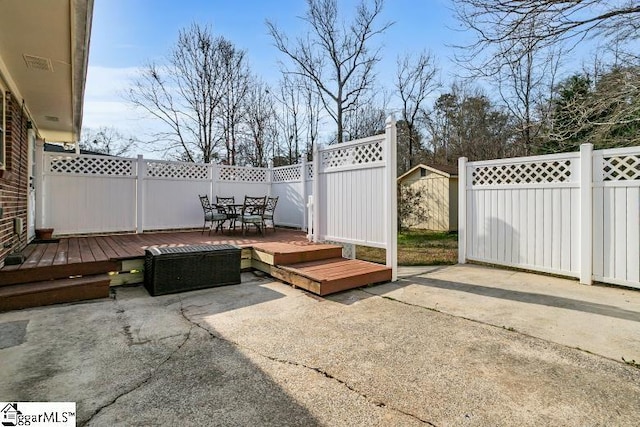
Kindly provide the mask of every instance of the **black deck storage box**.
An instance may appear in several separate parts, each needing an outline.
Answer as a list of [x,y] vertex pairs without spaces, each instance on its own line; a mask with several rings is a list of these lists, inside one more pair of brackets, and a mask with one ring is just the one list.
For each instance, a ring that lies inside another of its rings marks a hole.
[[241,249],[232,245],[195,245],[195,246],[152,248],[145,250],[145,257],[144,284],[149,293],[154,296],[225,285],[240,284]]

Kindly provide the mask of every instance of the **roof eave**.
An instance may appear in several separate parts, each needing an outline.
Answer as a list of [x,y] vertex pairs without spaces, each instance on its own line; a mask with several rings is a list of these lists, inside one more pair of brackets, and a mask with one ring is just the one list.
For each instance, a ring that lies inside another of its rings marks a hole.
[[72,8],[72,33],[71,38],[73,57],[74,59],[72,73],[73,83],[72,87],[73,111],[74,118],[73,121],[72,142],[79,141],[83,117],[83,107],[85,88],[88,66],[89,52],[94,0],[72,0],[75,7]]

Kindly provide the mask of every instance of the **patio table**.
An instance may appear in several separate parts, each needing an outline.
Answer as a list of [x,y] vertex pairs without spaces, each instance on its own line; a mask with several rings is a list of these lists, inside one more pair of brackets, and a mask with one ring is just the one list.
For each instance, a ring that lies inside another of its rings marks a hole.
[[[244,203],[219,203],[214,206],[223,208],[233,221],[233,230],[236,230],[235,224],[238,217],[242,215],[242,210],[244,206]],[[255,205],[249,207],[253,209],[262,208],[263,212],[266,205]],[[258,229],[261,235],[263,233],[262,228],[260,226]],[[231,226],[229,228],[231,231]]]
[[[233,221],[233,228],[235,231],[235,224],[236,220],[241,213],[243,205],[243,203],[218,203],[214,206],[222,208],[226,212],[229,217],[229,219]],[[231,230],[231,223],[229,228]]]

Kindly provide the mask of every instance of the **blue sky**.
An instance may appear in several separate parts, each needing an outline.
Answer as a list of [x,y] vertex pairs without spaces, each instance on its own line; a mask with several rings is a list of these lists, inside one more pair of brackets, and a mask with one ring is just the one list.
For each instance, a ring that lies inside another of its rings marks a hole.
[[[215,33],[225,36],[242,48],[246,49],[256,65],[275,66],[278,54],[272,46],[264,24],[267,19],[277,23],[291,34],[300,34],[304,30],[303,23],[298,17],[305,13],[307,3],[303,0],[246,0],[235,2],[216,0],[185,0],[180,2],[161,0],[95,0],[90,61],[90,65],[113,67],[126,67],[137,66],[146,58],[158,58],[163,56],[175,42],[179,30],[195,22],[211,25]],[[446,43],[454,41],[461,34],[446,27],[458,25],[453,18],[449,0],[387,0],[380,22],[391,21],[396,22],[380,39],[385,46],[387,55],[406,50],[419,50],[427,48],[447,54]],[[351,12],[357,1],[349,0],[340,0],[340,7],[346,12]]]
[[[113,126],[127,133],[147,130],[153,123],[140,117],[123,100],[120,94],[125,90],[136,70],[150,60],[161,60],[175,42],[179,30],[195,22],[211,25],[215,34],[223,35],[241,48],[246,49],[253,70],[274,85],[279,77],[278,60],[283,58],[273,46],[264,23],[268,19],[276,23],[292,37],[305,31],[303,23],[298,17],[304,14],[307,3],[303,0],[279,0],[275,1],[255,0],[232,1],[212,0],[185,0],[180,2],[164,0],[95,0],[84,116],[84,125],[88,127]],[[430,50],[435,53],[445,74],[451,71],[451,50],[447,45],[458,41],[461,34],[453,29],[457,24],[450,9],[450,0],[387,0],[380,22],[393,21],[394,25],[378,40],[383,46],[383,59],[377,71],[381,82],[393,77],[396,55],[424,50]],[[340,0],[340,6],[346,13],[353,11],[356,0]],[[391,81],[383,86],[392,87]]]
[[[211,25],[214,33],[225,37],[241,48],[246,49],[253,70],[269,83],[276,84],[279,76],[278,60],[283,58],[273,46],[264,23],[268,18],[293,37],[306,31],[299,17],[305,13],[307,3],[303,0],[279,0],[275,1],[257,0],[227,1],[217,0],[95,0],[84,116],[84,127],[113,126],[127,134],[148,133],[154,128],[154,122],[146,119],[123,100],[121,94],[128,86],[137,69],[150,60],[162,60],[176,40],[178,31],[194,22]],[[387,0],[380,22],[393,21],[394,25],[377,40],[383,46],[383,59],[378,68],[379,81],[387,88],[392,88],[392,82],[383,83],[394,76],[396,56],[400,54],[430,50],[436,55],[444,76],[452,75],[451,48],[447,45],[461,42],[462,33],[453,29],[458,25],[454,18],[449,0]],[[340,9],[348,13],[354,10],[355,0],[339,0]]]

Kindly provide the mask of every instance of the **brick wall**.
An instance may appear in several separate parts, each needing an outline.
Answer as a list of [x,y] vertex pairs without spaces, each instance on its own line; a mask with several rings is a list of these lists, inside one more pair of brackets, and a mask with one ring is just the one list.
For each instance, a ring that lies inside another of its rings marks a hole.
[[[28,150],[27,127],[28,118],[19,101],[8,92],[6,93],[5,138],[6,148],[5,152],[6,164],[6,170],[1,172],[0,181],[0,202],[4,209],[4,213],[0,219],[0,266],[4,265],[4,258],[9,253],[22,250],[27,245],[27,197],[28,175]],[[22,218],[22,232],[17,235],[14,231],[14,218]]]

